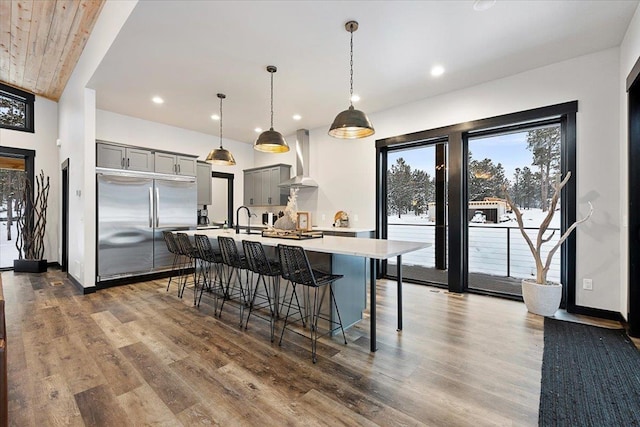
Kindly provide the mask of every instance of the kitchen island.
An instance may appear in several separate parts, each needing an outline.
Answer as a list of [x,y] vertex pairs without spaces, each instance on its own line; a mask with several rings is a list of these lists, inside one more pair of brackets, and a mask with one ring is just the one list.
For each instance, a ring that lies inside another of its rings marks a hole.
[[[360,290],[366,300],[366,285],[368,280],[370,285],[370,349],[373,353],[377,350],[376,339],[376,261],[396,257],[398,267],[397,288],[398,330],[402,330],[402,269],[401,258],[403,254],[426,248],[431,244],[425,243],[351,237],[327,236],[321,238],[302,240],[294,240],[264,237],[260,234],[249,234],[243,233],[237,234],[231,230],[192,230],[185,232],[190,235],[203,234],[216,241],[219,235],[231,237],[239,244],[244,240],[261,242],[265,247],[276,247],[279,243],[302,246],[309,253],[329,254],[331,258],[331,265],[332,273],[345,275],[344,280],[350,284],[344,288]],[[358,308],[357,301],[341,299],[340,286],[335,286],[336,298],[340,305],[342,314],[343,303],[348,304],[352,309],[347,308],[342,321],[348,325],[352,324]]]

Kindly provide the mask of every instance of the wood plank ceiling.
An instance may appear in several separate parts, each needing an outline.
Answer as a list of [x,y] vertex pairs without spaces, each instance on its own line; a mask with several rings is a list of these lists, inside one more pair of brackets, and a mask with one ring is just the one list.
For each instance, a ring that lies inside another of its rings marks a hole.
[[0,82],[57,101],[60,97],[82,52],[104,3],[104,0],[0,0]]

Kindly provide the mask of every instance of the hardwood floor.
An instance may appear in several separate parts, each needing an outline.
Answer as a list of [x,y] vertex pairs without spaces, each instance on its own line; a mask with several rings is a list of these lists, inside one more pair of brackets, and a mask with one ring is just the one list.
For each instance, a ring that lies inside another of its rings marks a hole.
[[82,296],[59,270],[40,275],[2,273],[8,334],[9,398],[9,423],[16,426],[235,425],[428,425],[440,426],[537,425],[543,339],[543,319],[527,313],[522,303],[475,295],[459,295],[428,287],[406,284],[404,288],[405,330],[396,332],[395,283],[380,280],[378,299],[378,352],[369,353],[368,319],[347,330],[348,346],[338,339],[322,338],[318,346],[318,364],[312,364],[309,340],[287,332],[282,347],[270,342],[268,322],[253,317],[246,332],[237,326],[237,310],[227,304],[221,320],[212,316],[211,302],[204,298],[199,309],[192,307],[192,290],[180,300],[174,287],[167,293],[165,280],[121,286]]

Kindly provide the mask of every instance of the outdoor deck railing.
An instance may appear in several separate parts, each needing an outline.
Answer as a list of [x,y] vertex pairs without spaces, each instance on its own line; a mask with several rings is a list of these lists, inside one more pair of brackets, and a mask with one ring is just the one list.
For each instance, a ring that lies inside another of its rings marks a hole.
[[[527,245],[518,228],[495,224],[470,224],[468,234],[469,272],[490,274],[503,277],[526,278],[534,276],[536,270],[533,258]],[[403,264],[435,268],[435,224],[410,224],[388,223],[388,239],[431,243],[430,247],[403,256]],[[551,281],[560,282],[560,256],[558,251],[554,257],[547,277]],[[547,235],[555,231],[553,238],[543,246],[543,261],[546,260],[546,253],[553,247],[560,237],[559,228],[549,228]],[[526,232],[535,243],[538,231],[537,227],[525,227]],[[388,261],[393,264],[393,259]]]

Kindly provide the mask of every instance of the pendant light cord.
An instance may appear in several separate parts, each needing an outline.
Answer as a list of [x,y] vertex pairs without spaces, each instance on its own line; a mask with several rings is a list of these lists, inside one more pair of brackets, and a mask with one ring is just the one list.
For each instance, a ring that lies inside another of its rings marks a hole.
[[222,113],[222,102],[223,98],[221,96],[220,99],[220,133],[219,131],[220,138],[220,149],[224,148],[223,147],[222,141],[223,139],[222,135],[223,130]]
[[273,130],[274,115],[273,100],[273,72],[270,72],[271,78],[271,124],[270,129]]
[[349,100],[350,102],[350,106],[353,107],[353,31],[351,31],[350,34],[350,96]]

